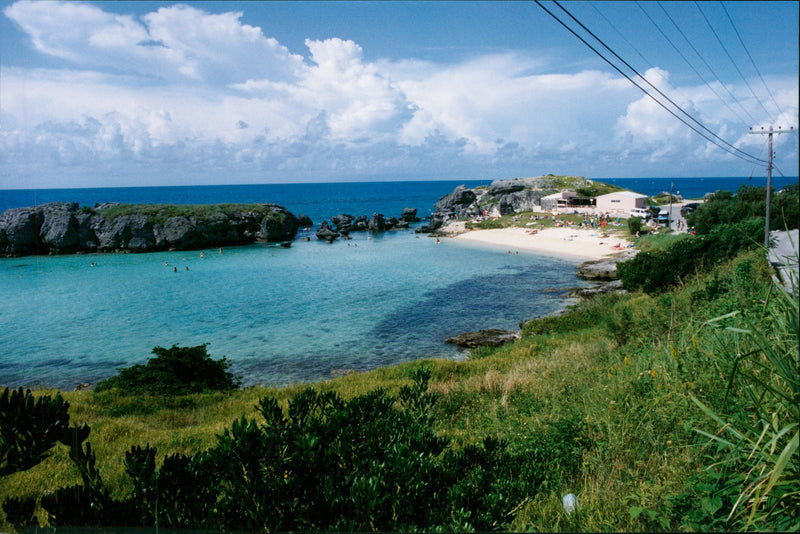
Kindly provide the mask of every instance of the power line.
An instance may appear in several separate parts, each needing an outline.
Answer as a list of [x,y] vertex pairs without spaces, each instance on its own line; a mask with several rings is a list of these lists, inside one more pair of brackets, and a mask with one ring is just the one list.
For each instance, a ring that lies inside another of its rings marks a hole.
[[[615,52],[567,10],[556,1],[553,2],[585,31],[601,44],[607,50],[612,54],[629,69],[689,119],[712,136],[735,151],[748,157],[756,159],[755,156],[742,151],[726,141],[710,130],[667,96],[642,75],[633,67]],[[664,105],[645,91],[652,99],[667,109]]]
[[781,116],[783,112],[761,74],[753,58],[745,44],[723,2],[720,3],[739,41],[746,53],[759,78],[764,86],[772,101]]
[[[748,122],[742,115],[731,107],[727,100],[723,98],[689,60],[658,24],[643,7],[638,1],[636,3],[639,8],[684,61],[704,83],[709,89],[722,103],[732,113],[744,124]],[[676,24],[672,21],[674,26]]]
[[731,98],[744,112],[750,119],[750,124],[755,124],[757,121],[753,117],[744,107],[726,85],[722,82],[720,77],[692,43],[691,41],[684,33],[672,17],[666,10],[660,2],[657,2],[659,6],[678,31],[683,37],[695,53],[718,81],[727,92]]
[[727,56],[751,93],[761,107],[764,111],[768,119],[770,118],[770,114],[759,98],[755,93],[729,52],[717,33],[711,24],[711,23],[696,0],[694,2],[696,7],[701,14],[706,23]]
[[751,163],[768,163],[737,148],[712,132],[665,95],[604,43],[578,20],[567,10],[556,1],[553,2],[585,31],[590,35],[627,67],[690,120],[722,143],[721,144],[693,126],[640,85],[629,76],[553,13],[541,4],[540,0],[535,0],[536,4],[613,68],[660,106],[688,127],[716,146],[737,157]]

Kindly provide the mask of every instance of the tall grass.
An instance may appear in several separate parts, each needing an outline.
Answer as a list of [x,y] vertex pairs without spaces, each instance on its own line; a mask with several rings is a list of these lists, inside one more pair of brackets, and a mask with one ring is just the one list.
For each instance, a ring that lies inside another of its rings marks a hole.
[[710,439],[709,446],[716,446],[718,459],[710,467],[727,474],[722,492],[732,503],[726,519],[735,528],[747,530],[754,529],[800,530],[800,474],[798,467],[800,380],[800,356],[798,352],[798,300],[782,290],[770,292],[764,303],[764,313],[756,322],[736,311],[708,321],[705,325],[719,330],[715,349],[729,376],[725,391],[725,405],[735,396],[739,397],[735,410],[723,413],[713,409],[692,394],[692,400],[717,426],[717,431],[696,430]]

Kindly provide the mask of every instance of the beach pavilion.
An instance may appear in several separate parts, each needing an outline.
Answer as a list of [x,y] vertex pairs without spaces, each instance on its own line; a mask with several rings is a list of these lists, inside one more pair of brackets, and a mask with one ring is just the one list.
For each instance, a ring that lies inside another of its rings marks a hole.
[[632,208],[638,208],[647,209],[647,196],[642,194],[629,191],[618,191],[596,197],[596,210],[602,213],[608,213],[614,215],[620,215],[627,216]]

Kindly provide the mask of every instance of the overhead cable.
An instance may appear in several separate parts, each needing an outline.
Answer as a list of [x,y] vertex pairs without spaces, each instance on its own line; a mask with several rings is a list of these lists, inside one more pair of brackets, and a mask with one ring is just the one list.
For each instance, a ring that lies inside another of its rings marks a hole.
[[667,11],[660,2],[656,2],[665,14],[695,53],[727,92],[731,98],[742,110],[750,118],[750,124],[754,124],[758,122],[755,119],[739,101],[727,86],[722,82],[720,77],[713,68],[700,53],[689,38],[685,34],[677,23]]
[[638,1],[636,3],[639,8],[666,40],[685,62],[704,83],[709,89],[722,103],[729,111],[737,117],[742,124],[747,124],[748,122],[741,114],[731,107],[727,100],[722,97],[713,86],[697,69],[692,63],[683,53],[664,31],[661,27],[651,16]]
[[723,2],[720,3],[739,41],[746,53],[752,65],[770,97],[780,116],[783,112],[761,74],[753,58],[745,44]]
[[741,71],[733,58],[715,30],[704,12],[696,0],[693,2],[700,13],[711,31],[743,81],[756,101],[764,111],[768,119],[772,116],[763,104],[760,98],[758,97]]
[[597,55],[651,99],[689,128],[708,141],[729,153],[749,163],[759,163],[766,164],[767,162],[743,151],[732,145],[711,131],[670,99],[654,86],[612,50],[562,6],[557,1],[553,2],[572,19],[628,68],[669,102],[691,121],[698,125],[700,129],[692,125],[639,84],[564,22],[548,9],[538,0],[534,0],[538,6],[588,47]]

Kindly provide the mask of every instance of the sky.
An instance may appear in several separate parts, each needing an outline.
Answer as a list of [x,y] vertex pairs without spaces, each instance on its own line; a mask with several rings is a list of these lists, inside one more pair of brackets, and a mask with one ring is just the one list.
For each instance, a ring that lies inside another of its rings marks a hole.
[[[0,5],[0,189],[413,180],[493,180],[553,173],[599,178],[630,177],[765,176],[768,136],[748,134],[750,128],[795,128],[795,133],[774,135],[775,174],[798,175],[798,2],[560,2],[544,2],[460,1],[81,2],[1,0]],[[612,62],[617,70],[548,14],[543,5]],[[628,75],[670,110],[671,114],[624,76]]]

